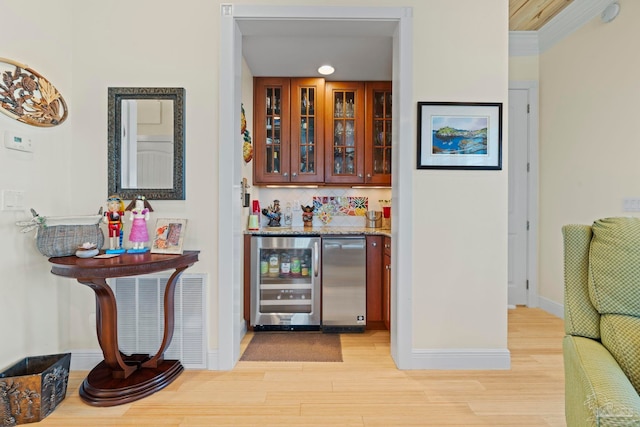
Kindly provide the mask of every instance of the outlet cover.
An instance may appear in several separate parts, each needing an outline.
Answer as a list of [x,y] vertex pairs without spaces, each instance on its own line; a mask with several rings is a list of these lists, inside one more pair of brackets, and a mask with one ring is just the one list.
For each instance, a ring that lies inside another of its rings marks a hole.
[[640,210],[640,198],[624,198],[623,201],[623,211],[626,212],[639,212]]

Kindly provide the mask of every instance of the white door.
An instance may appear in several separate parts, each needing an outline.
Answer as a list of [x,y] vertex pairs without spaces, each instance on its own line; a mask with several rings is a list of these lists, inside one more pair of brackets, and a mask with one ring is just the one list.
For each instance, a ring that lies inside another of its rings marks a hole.
[[508,305],[527,305],[527,282],[528,217],[528,157],[529,145],[528,90],[518,89],[509,89],[509,155],[509,190],[508,205],[509,209],[508,230]]

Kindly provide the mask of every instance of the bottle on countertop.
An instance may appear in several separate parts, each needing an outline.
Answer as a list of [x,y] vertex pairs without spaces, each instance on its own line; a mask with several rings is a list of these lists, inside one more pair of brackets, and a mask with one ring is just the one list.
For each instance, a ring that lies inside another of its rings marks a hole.
[[292,223],[292,212],[291,203],[287,202],[284,215],[284,222],[285,226],[290,227],[291,227]]

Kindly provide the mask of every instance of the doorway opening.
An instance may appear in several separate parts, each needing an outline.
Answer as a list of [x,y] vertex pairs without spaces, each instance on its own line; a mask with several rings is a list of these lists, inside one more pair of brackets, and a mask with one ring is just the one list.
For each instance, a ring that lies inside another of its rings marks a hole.
[[[399,242],[409,242],[411,237],[411,175],[413,154],[411,120],[414,111],[411,104],[412,82],[412,49],[411,8],[302,7],[254,6],[223,4],[221,8],[220,88],[219,135],[220,141],[236,141],[240,120],[242,86],[241,82],[243,45],[242,23],[246,21],[257,26],[263,21],[284,20],[303,24],[310,21],[338,22],[346,28],[352,22],[395,22],[391,36],[393,40],[393,116],[398,118],[393,137],[393,170],[392,199],[396,202],[392,219],[393,257],[391,307],[392,326],[391,331],[391,355],[400,369],[410,368],[412,327],[411,322],[411,292],[412,280],[410,246],[402,247]],[[218,254],[218,291],[215,300],[218,310],[217,360],[210,367],[224,370],[233,368],[240,355],[240,342],[245,331],[242,309],[242,290],[243,270],[241,264],[243,247],[242,234],[244,226],[241,203],[237,201],[240,190],[242,155],[241,144],[220,144],[219,161],[219,205],[230,208],[221,210],[219,219]]]

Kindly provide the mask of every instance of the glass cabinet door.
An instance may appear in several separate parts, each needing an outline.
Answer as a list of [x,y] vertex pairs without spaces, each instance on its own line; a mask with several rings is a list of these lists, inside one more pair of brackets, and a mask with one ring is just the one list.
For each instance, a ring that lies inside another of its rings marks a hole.
[[266,122],[265,126],[266,170],[267,173],[280,173],[280,162],[279,155],[281,152],[281,124],[280,119],[281,113],[282,93],[282,89],[277,87],[270,87],[266,89]]
[[367,117],[365,143],[367,155],[366,164],[366,183],[370,184],[391,185],[392,127],[392,95],[390,82],[372,82],[367,84],[367,106],[370,112]]
[[323,157],[324,153],[324,137],[323,128],[324,110],[323,112],[325,84],[323,78],[300,78],[291,80],[292,113],[291,148],[291,182],[302,183],[315,183],[324,181]]
[[361,83],[353,82],[342,83],[332,82],[327,82],[326,99],[328,116],[325,122],[329,124],[326,128],[328,133],[326,137],[333,142],[327,146],[326,165],[326,181],[330,182],[353,183],[364,183],[363,175],[364,157],[363,145],[364,139],[363,127],[364,113],[364,89]]
[[254,106],[255,126],[254,157],[255,161],[254,168],[254,174],[258,182],[289,182],[289,176],[289,92],[289,86],[288,79],[271,78],[255,80]]

